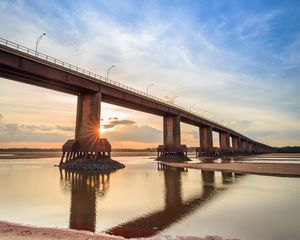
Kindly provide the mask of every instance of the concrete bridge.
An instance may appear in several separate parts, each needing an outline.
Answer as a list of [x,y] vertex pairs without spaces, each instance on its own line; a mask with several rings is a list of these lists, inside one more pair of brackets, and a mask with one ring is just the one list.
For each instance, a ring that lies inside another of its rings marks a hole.
[[78,96],[75,139],[67,142],[64,146],[64,152],[68,153],[65,160],[83,155],[93,158],[101,155],[110,154],[111,148],[109,142],[105,139],[101,139],[99,135],[101,102],[104,102],[140,111],[156,115],[163,117],[163,144],[158,147],[159,155],[161,156],[167,153],[186,153],[186,145],[181,144],[180,129],[180,123],[183,122],[195,126],[199,128],[200,144],[197,152],[208,154],[213,151],[213,131],[219,133],[220,151],[224,153],[264,153],[273,151],[271,147],[251,139],[236,131],[188,110],[163,100],[122,84],[54,58],[1,38],[0,39],[0,77],[58,91]]

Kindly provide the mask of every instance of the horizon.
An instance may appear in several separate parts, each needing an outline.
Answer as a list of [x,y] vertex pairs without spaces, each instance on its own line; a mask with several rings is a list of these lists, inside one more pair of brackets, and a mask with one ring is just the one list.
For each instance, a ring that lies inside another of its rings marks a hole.
[[[117,81],[144,91],[161,98],[170,99],[174,98],[175,103],[192,110],[239,132],[255,140],[274,147],[300,146],[299,78],[300,68],[299,53],[300,18],[298,14],[300,5],[298,1],[271,2],[215,1],[209,6],[204,1],[168,2],[154,1],[150,3],[136,1],[124,2],[87,2],[67,1],[57,2],[21,1],[13,3],[5,0],[0,3],[0,36],[33,49],[37,37],[43,33],[47,33],[39,43],[39,51],[46,54],[103,75],[110,66],[116,66],[110,73],[110,78]],[[76,97],[58,92],[0,78],[0,148],[60,148],[67,139],[73,138],[76,118]],[[102,103],[100,136],[108,138],[114,149],[129,148],[137,149],[154,148],[162,143],[162,121],[161,117]],[[200,145],[198,128],[181,123],[181,141],[189,147]],[[214,133],[214,146],[218,147],[218,136]],[[122,16],[116,14],[122,10]]]

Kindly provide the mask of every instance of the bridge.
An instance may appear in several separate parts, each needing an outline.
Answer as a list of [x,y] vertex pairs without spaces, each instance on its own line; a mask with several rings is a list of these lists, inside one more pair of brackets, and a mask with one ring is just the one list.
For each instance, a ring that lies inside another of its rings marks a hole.
[[111,147],[108,141],[100,138],[100,134],[98,130],[100,126],[100,116],[101,102],[103,102],[156,115],[163,117],[163,145],[159,146],[158,151],[163,155],[166,153],[182,153],[186,152],[186,146],[181,144],[180,127],[181,122],[193,125],[199,128],[200,145],[197,152],[210,154],[213,150],[213,131],[219,133],[219,140],[220,150],[224,153],[264,153],[273,151],[272,147],[256,141],[234,130],[220,124],[205,117],[172,103],[112,80],[49,56],[4,39],[0,37],[0,77],[78,96],[75,135],[75,139],[67,142],[64,146],[64,153],[67,152],[66,161],[75,157],[88,155],[93,158],[101,155],[110,154]]

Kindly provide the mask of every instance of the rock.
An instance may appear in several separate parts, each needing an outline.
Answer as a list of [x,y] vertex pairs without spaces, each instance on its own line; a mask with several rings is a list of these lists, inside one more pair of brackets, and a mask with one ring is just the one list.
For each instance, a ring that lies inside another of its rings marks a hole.
[[91,160],[90,158],[85,159],[81,156],[82,157],[77,157],[61,164],[60,163],[59,167],[67,170],[78,170],[91,171],[95,171],[108,172],[117,170],[125,167],[125,165],[117,161],[111,159],[107,156],[100,156],[95,159]]

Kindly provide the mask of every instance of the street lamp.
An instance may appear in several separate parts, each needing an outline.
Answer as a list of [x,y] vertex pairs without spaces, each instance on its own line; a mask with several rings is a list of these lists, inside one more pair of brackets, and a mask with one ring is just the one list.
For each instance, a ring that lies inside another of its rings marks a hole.
[[153,83],[152,83],[148,85],[146,89],[146,92],[148,96],[148,89],[154,85]]
[[174,104],[174,100],[179,96],[173,96],[175,97],[171,97],[170,103],[173,104]]
[[189,111],[191,111],[191,108],[195,106],[195,104],[193,104],[189,106]]
[[36,41],[35,54],[37,57],[37,53],[38,45],[43,36],[47,35],[45,34],[47,33],[44,33],[38,37]]
[[112,68],[116,67],[114,65],[110,66],[107,70],[107,81],[108,79],[109,73],[112,69]]

